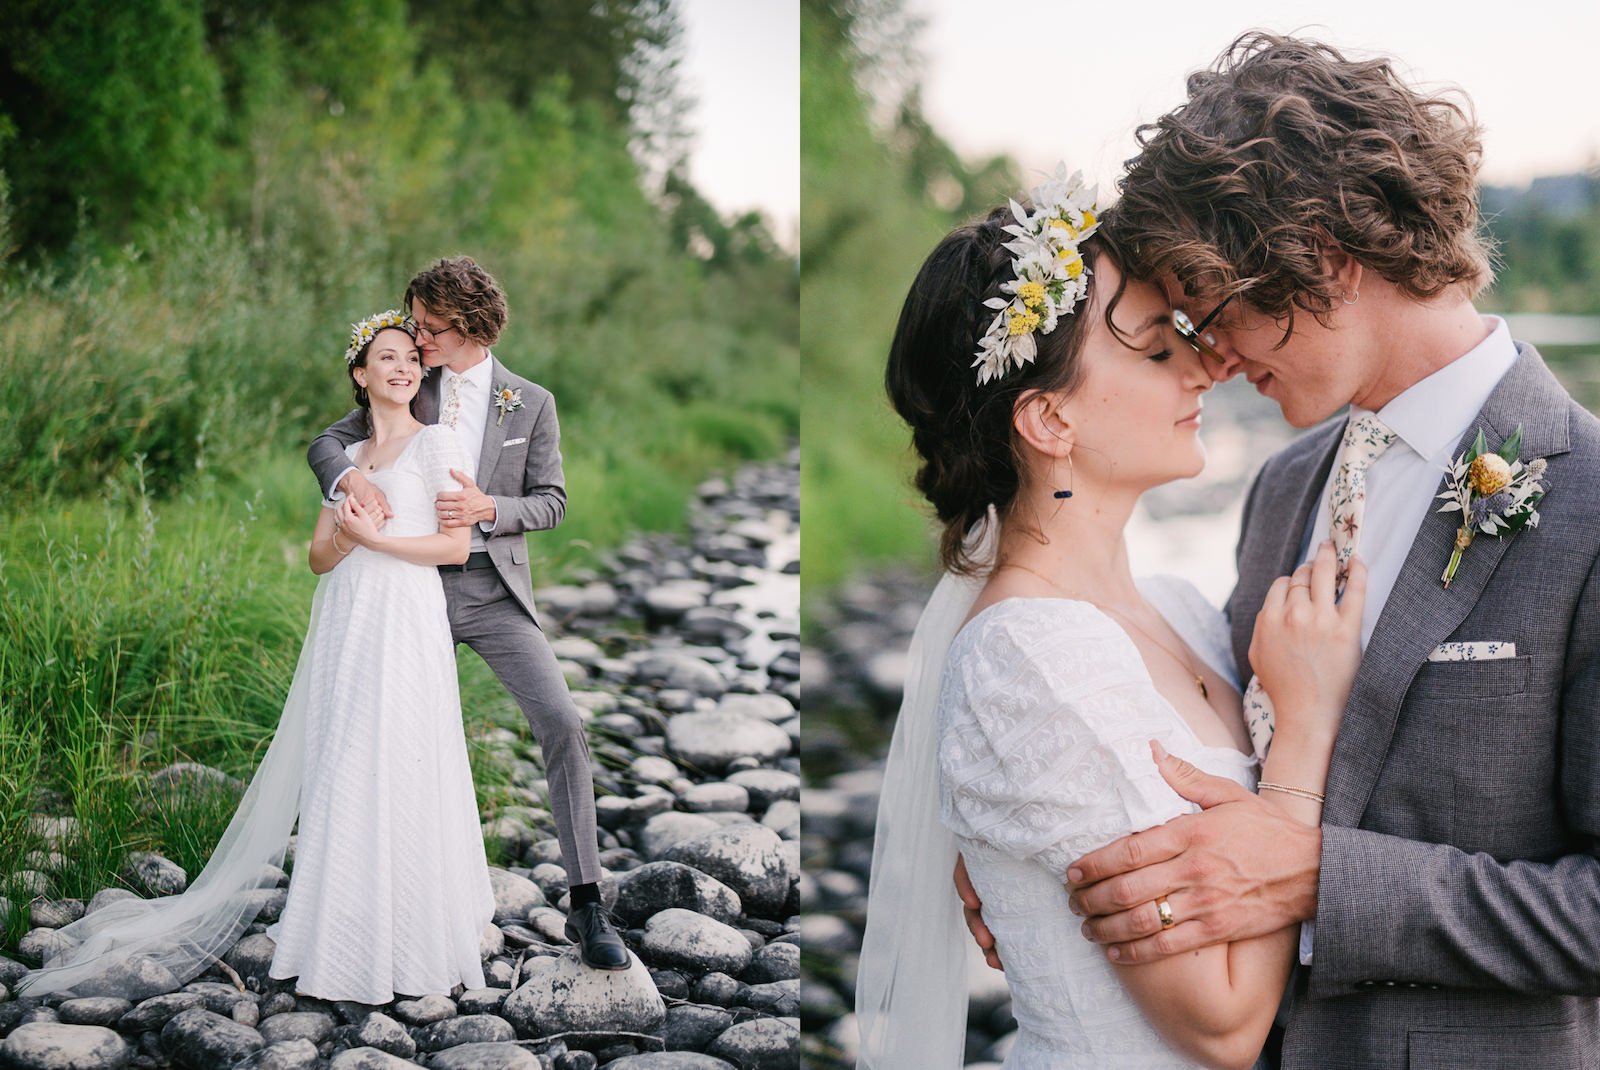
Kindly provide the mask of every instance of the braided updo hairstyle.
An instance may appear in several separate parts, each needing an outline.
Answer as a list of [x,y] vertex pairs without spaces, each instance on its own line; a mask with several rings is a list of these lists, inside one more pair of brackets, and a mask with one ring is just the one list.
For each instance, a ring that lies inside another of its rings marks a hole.
[[[1015,405],[1027,393],[1077,389],[1084,375],[1080,354],[1089,329],[1087,312],[1097,280],[1091,279],[1090,294],[1071,315],[1062,315],[1054,332],[1038,336],[1036,358],[1019,369],[1009,366],[1002,378],[979,385],[973,364],[978,344],[995,314],[983,301],[1002,295],[1001,285],[1014,278],[1013,253],[1003,247],[1011,238],[1002,228],[1015,221],[1008,207],[997,207],[981,219],[950,232],[926,258],[908,292],[890,349],[884,384],[895,409],[912,430],[912,443],[921,461],[914,482],[943,525],[938,556],[944,570],[972,575],[980,566],[963,551],[964,535],[992,503],[1003,518],[1021,487],[1022,458],[1012,426]],[[1106,221],[1078,250],[1091,270],[1104,255],[1120,264]],[[1123,290],[1121,285],[1105,305],[1106,324]]]

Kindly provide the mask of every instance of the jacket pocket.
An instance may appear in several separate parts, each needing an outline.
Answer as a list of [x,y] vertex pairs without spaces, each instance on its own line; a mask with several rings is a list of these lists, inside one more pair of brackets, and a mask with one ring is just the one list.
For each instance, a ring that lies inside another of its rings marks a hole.
[[1512,697],[1523,694],[1526,689],[1532,655],[1520,655],[1515,657],[1480,660],[1429,661],[1421,667],[1412,685],[1411,692],[1441,692],[1454,697],[1473,699],[1500,697]]
[[1580,1051],[1580,1041],[1574,1032],[1560,1027],[1535,1030],[1506,1030],[1488,1034],[1480,1031],[1446,1032],[1412,1031],[1408,1037],[1408,1067],[1412,1070],[1556,1070],[1584,1070],[1586,1064]]

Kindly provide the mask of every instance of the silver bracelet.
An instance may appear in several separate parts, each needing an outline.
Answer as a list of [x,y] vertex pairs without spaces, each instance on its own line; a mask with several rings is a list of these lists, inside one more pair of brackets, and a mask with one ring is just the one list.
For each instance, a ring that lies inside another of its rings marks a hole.
[[1260,781],[1257,786],[1259,791],[1275,791],[1321,804],[1325,802],[1325,796],[1321,793],[1309,790],[1265,781]]

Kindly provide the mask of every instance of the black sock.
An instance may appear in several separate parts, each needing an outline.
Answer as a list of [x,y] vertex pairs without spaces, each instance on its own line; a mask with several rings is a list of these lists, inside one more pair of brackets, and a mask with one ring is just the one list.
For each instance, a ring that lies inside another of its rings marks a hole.
[[574,909],[593,903],[599,903],[601,899],[598,883],[587,883],[570,886],[570,909]]

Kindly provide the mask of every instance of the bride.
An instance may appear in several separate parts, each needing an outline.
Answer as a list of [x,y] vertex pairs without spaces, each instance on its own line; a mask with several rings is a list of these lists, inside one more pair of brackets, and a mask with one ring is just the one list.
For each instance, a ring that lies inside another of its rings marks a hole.
[[[1092,192],[1061,170],[1030,197],[949,234],[924,262],[904,304],[889,358],[885,385],[922,461],[915,481],[944,526],[939,555],[946,571],[913,636],[909,679],[885,774],[857,996],[862,1067],[887,1070],[960,1066],[965,1018],[965,935],[949,877],[960,850],[1005,967],[1019,1029],[1006,1068],[1250,1067],[1260,1051],[1291,970],[1297,933],[1292,929],[1148,965],[1116,965],[1082,935],[1064,889],[1067,865],[1090,850],[1193,809],[1164,781],[1155,760],[1166,753],[1260,791],[1298,820],[1315,825],[1338,720],[1355,673],[1365,569],[1354,560],[1340,600],[1332,545],[1273,588],[1257,621],[1250,658],[1278,716],[1270,757],[1258,752],[1246,727],[1224,619],[1191,585],[1171,578],[1134,580],[1122,532],[1142,491],[1201,471],[1201,400],[1211,384],[1194,330],[1155,287],[1121,276],[1112,220],[1102,230]],[[1182,918],[1181,894],[1154,903],[1163,926]]]
[[439,490],[460,489],[449,473],[468,464],[449,429],[422,425],[409,410],[425,374],[409,320],[397,309],[355,324],[345,360],[358,405],[368,413],[370,437],[348,448],[352,461],[386,492],[393,514],[381,530],[351,497],[320,512],[308,556],[320,577],[297,669],[274,737],[222,839],[198,878],[178,896],[117,901],[57,931],[40,969],[23,976],[18,993],[126,994],[144,984],[166,991],[188,981],[229,950],[260,910],[298,815],[293,871],[281,917],[266,931],[276,942],[270,977],[295,979],[299,994],[378,1005],[404,995],[447,993],[457,984],[484,985],[478,941],[495,910],[461,719],[455,662],[438,565],[466,560],[468,529],[438,530],[433,501]]

